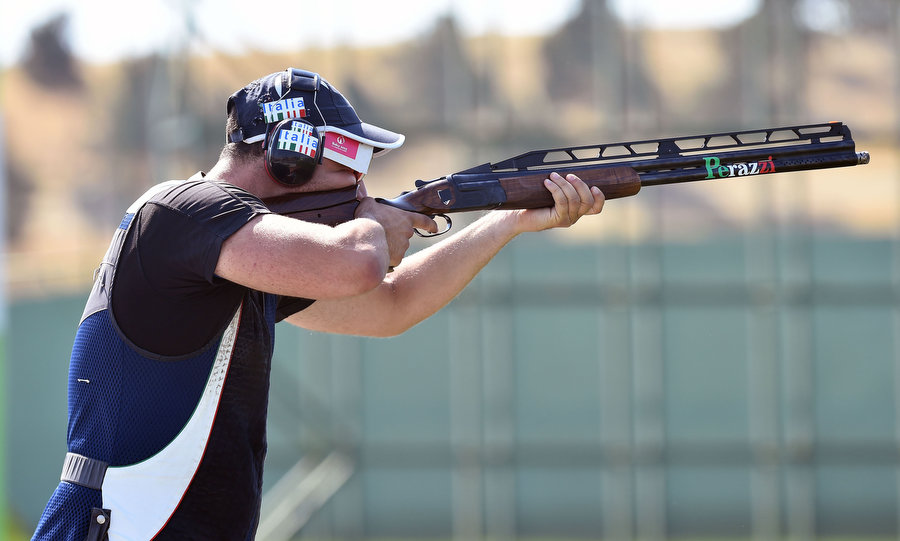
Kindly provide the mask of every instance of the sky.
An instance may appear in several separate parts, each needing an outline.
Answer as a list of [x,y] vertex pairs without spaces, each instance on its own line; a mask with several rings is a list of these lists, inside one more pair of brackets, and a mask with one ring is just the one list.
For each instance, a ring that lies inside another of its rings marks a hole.
[[[1,0],[0,5],[0,67],[8,66],[20,59],[27,45],[31,28],[62,12],[70,13],[69,38],[73,53],[88,62],[105,62],[179,47],[191,35],[191,46],[234,53],[249,49],[276,51],[296,49],[314,45],[379,45],[408,39],[427,31],[437,17],[451,12],[467,35],[483,34],[490,31],[510,35],[545,34],[555,30],[578,11],[582,0],[351,0],[312,2],[306,0],[255,2],[232,0],[147,0],[136,2],[117,0]],[[748,16],[758,7],[760,0],[608,0],[611,7],[623,20],[653,27],[693,27],[730,25]]]

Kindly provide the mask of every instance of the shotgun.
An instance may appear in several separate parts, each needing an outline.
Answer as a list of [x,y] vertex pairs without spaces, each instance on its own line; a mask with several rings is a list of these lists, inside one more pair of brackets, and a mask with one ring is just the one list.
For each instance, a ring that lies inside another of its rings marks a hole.
[[[553,170],[563,176],[573,172],[588,185],[599,187],[607,200],[636,195],[642,187],[647,186],[859,165],[869,163],[869,152],[857,152],[849,127],[840,122],[825,123],[629,142],[535,150],[495,163],[487,163],[430,181],[416,180],[414,190],[404,192],[396,198],[375,200],[400,209],[444,218],[447,227],[433,236],[445,233],[453,224],[447,213],[494,209],[524,209],[553,206],[553,198],[542,182]],[[262,201],[274,212],[299,219],[333,226],[353,219],[358,204],[356,186],[337,190],[283,195]]]

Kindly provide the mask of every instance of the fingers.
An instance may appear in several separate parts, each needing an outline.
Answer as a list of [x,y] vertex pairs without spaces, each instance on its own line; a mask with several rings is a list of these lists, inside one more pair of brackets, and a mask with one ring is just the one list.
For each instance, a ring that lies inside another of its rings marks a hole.
[[430,233],[438,233],[438,225],[434,219],[426,215],[413,212],[408,212],[411,216],[412,226],[413,228],[426,231]]
[[575,188],[580,199],[579,216],[594,214],[598,213],[602,207],[604,199],[603,193],[598,187],[594,186],[590,187],[574,174],[570,174],[565,177]]
[[593,215],[597,214],[601,212],[605,202],[605,195],[598,186],[595,186],[590,187],[590,191],[593,197],[593,203],[590,209],[585,215]]
[[602,192],[596,187],[588,187],[577,175],[569,174],[564,178],[554,171],[545,181],[545,185],[551,193],[554,201],[554,214],[557,221],[557,226],[566,226],[574,224],[582,215],[597,214],[602,210],[604,199]]
[[409,237],[401,236],[388,235],[389,259],[389,264],[391,269],[398,266],[402,261],[409,248]]
[[437,223],[431,218],[423,214],[401,210],[385,204],[379,203],[370,198],[364,198],[357,209],[356,217],[366,217],[376,220],[384,229],[391,267],[398,266],[404,257],[410,246],[410,240],[416,229],[435,233],[439,230]]
[[435,234],[438,230],[437,223],[431,218],[423,214],[396,209],[385,206],[390,210],[386,212],[397,214],[397,220],[390,225],[385,225],[385,231],[388,239],[391,268],[399,266],[410,246],[410,239],[414,233],[415,229],[424,230]]

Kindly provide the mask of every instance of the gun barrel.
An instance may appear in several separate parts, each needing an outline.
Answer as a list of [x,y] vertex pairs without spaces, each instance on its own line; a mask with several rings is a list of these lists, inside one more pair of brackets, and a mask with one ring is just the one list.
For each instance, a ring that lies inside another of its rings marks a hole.
[[857,164],[862,165],[869,164],[870,160],[870,156],[869,152],[865,151],[861,151],[857,153]]
[[648,186],[704,180],[731,178],[786,172],[853,166],[860,164],[860,154],[853,150],[837,149],[836,151],[824,153],[815,153],[807,155],[791,152],[784,155],[777,155],[755,162],[742,162],[736,163],[730,159],[706,156],[704,166],[661,170],[640,171],[641,185]]

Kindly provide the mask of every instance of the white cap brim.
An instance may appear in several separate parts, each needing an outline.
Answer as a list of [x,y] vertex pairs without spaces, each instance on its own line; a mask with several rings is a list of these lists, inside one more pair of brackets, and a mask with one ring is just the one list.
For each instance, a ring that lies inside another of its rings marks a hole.
[[379,153],[401,147],[405,141],[405,136],[367,123],[361,123],[357,125],[342,127],[330,125],[319,127],[319,129],[327,133],[336,133],[374,147],[374,152]]

